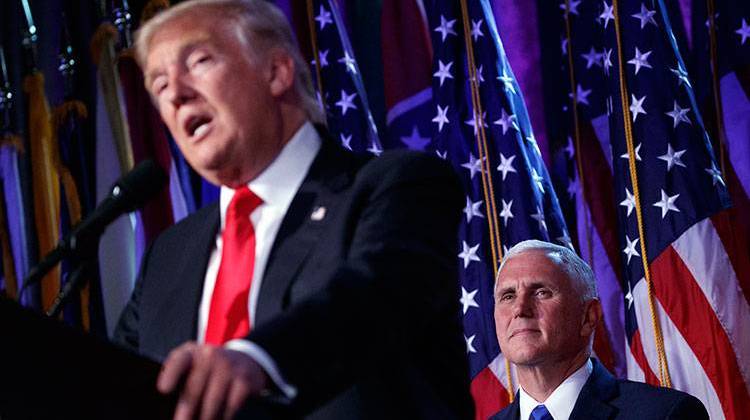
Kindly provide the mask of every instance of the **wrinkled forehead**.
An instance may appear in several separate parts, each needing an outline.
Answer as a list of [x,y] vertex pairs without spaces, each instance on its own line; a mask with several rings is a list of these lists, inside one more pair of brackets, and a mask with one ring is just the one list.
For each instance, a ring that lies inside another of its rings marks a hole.
[[557,253],[548,250],[536,249],[530,249],[514,255],[510,258],[503,261],[498,273],[496,286],[499,287],[512,283],[527,282],[546,282],[561,286],[569,285],[571,283],[568,275],[562,266],[562,261],[560,257]]

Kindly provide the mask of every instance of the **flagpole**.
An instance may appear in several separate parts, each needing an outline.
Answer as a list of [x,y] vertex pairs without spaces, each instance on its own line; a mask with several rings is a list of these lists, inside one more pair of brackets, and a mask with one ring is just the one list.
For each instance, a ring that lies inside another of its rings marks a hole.
[[[470,84],[471,88],[474,125],[476,132],[479,160],[482,167],[481,173],[490,239],[493,269],[493,278],[497,279],[498,269],[498,263],[502,258],[502,245],[493,187],[491,176],[491,170],[487,153],[487,145],[481,101],[479,92],[477,72],[469,27],[469,16],[466,0],[461,0],[462,15],[464,38],[466,45]],[[514,400],[514,390],[509,361],[504,357],[506,375],[508,382],[507,391],[510,403]]]
[[645,234],[636,166],[636,156],[633,143],[632,125],[629,116],[629,109],[627,96],[628,92],[624,72],[621,30],[619,16],[619,0],[613,0],[614,22],[615,26],[618,57],[619,80],[621,104],[623,112],[623,120],[628,156],[628,162],[631,181],[634,197],[638,229],[640,240],[641,256],[647,288],[648,301],[651,319],[653,325],[661,386],[671,387],[671,379],[669,374],[662,333],[655,308],[653,288],[646,247]]

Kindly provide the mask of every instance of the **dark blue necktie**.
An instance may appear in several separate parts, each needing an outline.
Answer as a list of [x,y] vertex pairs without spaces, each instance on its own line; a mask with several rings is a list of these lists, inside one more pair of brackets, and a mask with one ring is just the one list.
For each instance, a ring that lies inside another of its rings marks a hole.
[[544,405],[537,405],[532,411],[529,420],[554,420],[552,416]]

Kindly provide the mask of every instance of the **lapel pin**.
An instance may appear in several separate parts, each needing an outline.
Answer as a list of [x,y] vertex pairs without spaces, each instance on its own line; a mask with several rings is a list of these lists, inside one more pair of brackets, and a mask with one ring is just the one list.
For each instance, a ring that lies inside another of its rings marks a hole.
[[311,214],[310,219],[313,221],[319,221],[323,220],[326,214],[326,208],[322,206],[318,206]]

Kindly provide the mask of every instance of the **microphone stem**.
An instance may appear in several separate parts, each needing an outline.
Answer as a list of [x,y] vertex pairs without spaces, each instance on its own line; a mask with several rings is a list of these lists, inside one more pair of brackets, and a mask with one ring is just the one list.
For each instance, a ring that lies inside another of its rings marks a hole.
[[53,318],[57,318],[67,302],[70,298],[73,292],[78,291],[84,285],[94,261],[93,259],[84,259],[71,274],[68,278],[68,281],[64,284],[47,312],[47,316]]

